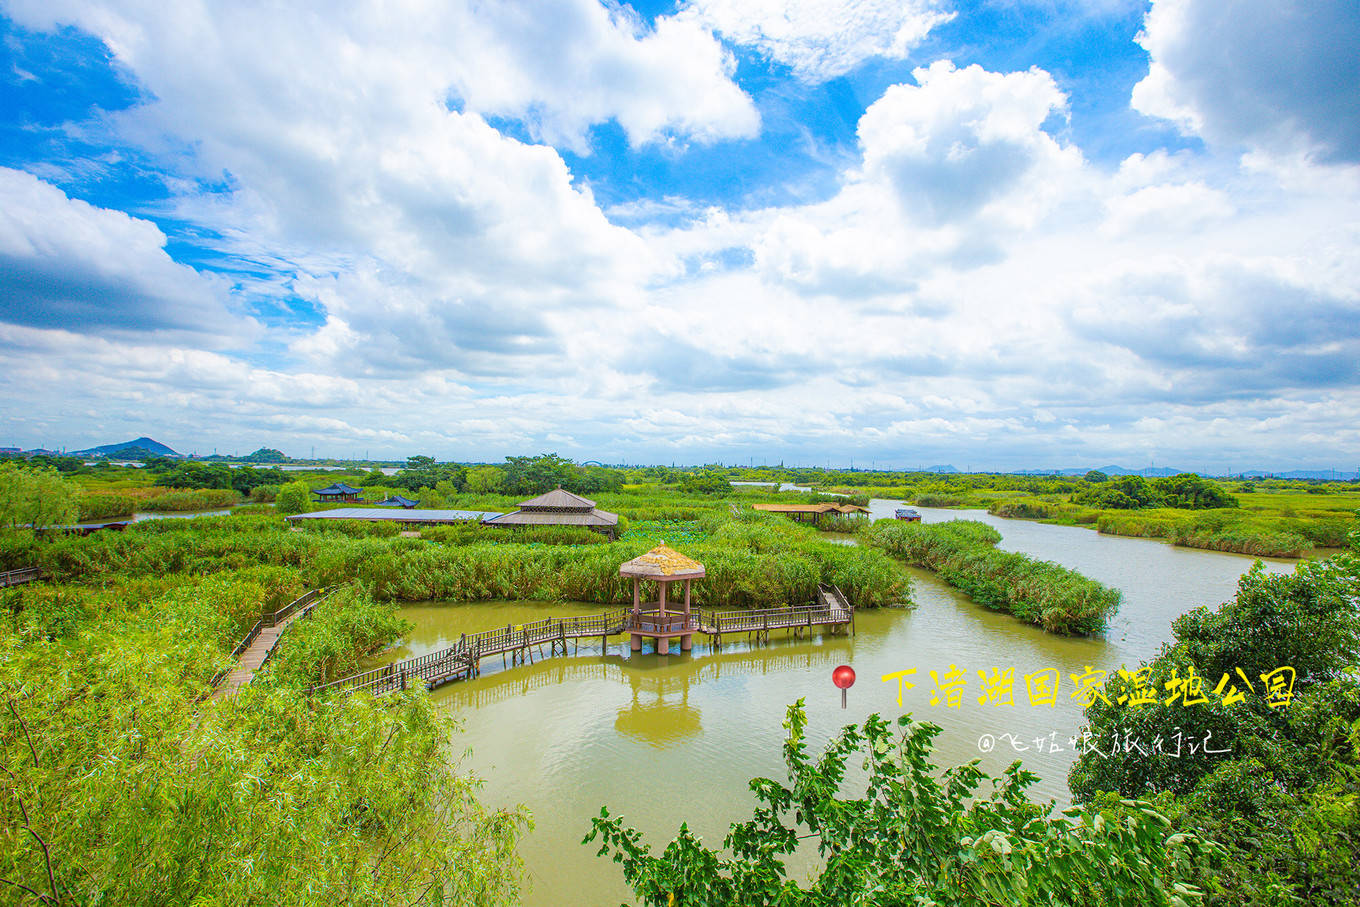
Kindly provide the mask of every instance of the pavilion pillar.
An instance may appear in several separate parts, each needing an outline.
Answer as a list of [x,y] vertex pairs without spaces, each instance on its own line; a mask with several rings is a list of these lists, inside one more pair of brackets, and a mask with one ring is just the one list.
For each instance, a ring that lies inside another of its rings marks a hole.
[[[687,630],[690,626],[691,612],[691,579],[684,579],[684,625]],[[692,650],[692,634],[686,632],[681,638],[681,652],[687,652]]]
[[669,637],[665,636],[656,637],[657,654],[662,655],[669,655]]
[[636,652],[640,652],[642,647],[642,636],[634,632],[631,636],[631,651]]
[[666,613],[666,604],[668,583],[662,581],[658,581],[659,591],[659,615],[664,617]]

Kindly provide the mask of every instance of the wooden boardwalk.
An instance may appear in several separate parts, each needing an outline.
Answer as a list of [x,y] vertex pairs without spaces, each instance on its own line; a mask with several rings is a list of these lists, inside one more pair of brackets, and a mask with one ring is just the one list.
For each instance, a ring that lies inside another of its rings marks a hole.
[[310,591],[278,611],[263,615],[233,651],[232,657],[236,659],[234,666],[218,673],[211,682],[213,689],[212,698],[217,699],[232,695],[241,687],[251,682],[273,654],[286,628],[293,622],[310,616],[313,610],[333,589],[319,589]]
[[[312,692],[354,692],[364,689],[376,695],[406,689],[409,684],[423,683],[428,689],[478,675],[482,659],[493,655],[510,656],[509,665],[531,662],[536,648],[542,657],[568,654],[567,640],[599,638],[604,652],[610,635],[655,630],[661,618],[655,611],[635,615],[629,608],[615,608],[596,615],[567,618],[549,618],[516,627],[510,626],[462,636],[452,647],[367,671],[312,688]],[[686,624],[684,613],[667,613],[663,621],[671,631],[687,630],[708,635],[720,646],[724,635],[745,633],[756,641],[768,641],[770,630],[785,629],[797,637],[818,627],[829,627],[834,631],[848,627],[853,631],[853,608],[837,587],[821,583],[816,601],[810,605],[738,611],[693,608]]]
[[13,586],[37,580],[42,577],[42,570],[36,566],[7,571],[0,574],[0,588]]

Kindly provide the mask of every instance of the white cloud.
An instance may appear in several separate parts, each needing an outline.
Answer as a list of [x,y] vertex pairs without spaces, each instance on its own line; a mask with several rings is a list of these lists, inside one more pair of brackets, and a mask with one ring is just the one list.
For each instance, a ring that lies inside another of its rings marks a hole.
[[[27,27],[46,28],[68,22],[94,33],[167,104],[195,91],[210,99],[228,87],[249,104],[267,95],[274,105],[312,110],[315,117],[332,116],[354,127],[382,126],[418,106],[451,100],[478,114],[523,119],[539,138],[584,149],[587,128],[614,118],[637,145],[673,137],[704,142],[754,135],[760,123],[753,103],[729,78],[734,65],[711,34],[687,21],[662,17],[649,32],[626,7],[608,7],[592,0],[542,0],[532,6],[415,0],[394,4],[371,1],[344,5],[246,2],[223,5],[191,0],[167,6],[148,0],[108,0],[89,3],[72,0],[9,0],[10,15]],[[340,150],[328,134],[308,135],[304,119],[290,137],[298,150],[319,154]]]
[[847,73],[871,58],[905,59],[933,28],[953,18],[940,0],[689,0],[682,9],[679,17],[703,23],[736,44],[750,46],[792,68],[797,77],[807,82],[821,82]]
[[67,197],[61,190],[25,172],[0,167],[0,320],[29,327],[60,327],[83,333],[153,334],[172,338],[192,335],[199,344],[238,345],[255,332],[252,323],[229,312],[227,284],[173,261],[165,250],[166,237],[154,223]]
[[1322,161],[1360,163],[1360,15],[1353,0],[1311,0],[1302,4],[1258,0],[1224,3],[1219,0],[1154,0],[1139,40],[1152,57],[1148,75],[1133,88],[1132,106],[1146,114],[1171,120],[1216,144],[1249,146],[1276,152],[1309,151]]
[[[172,215],[224,234],[223,251],[279,273],[274,287],[320,303],[329,322],[318,337],[293,346],[311,365],[350,369],[388,373],[438,367],[484,375],[538,369],[561,350],[556,323],[584,306],[609,308],[628,298],[656,265],[636,235],[609,222],[554,149],[507,138],[475,112],[448,109],[450,91],[492,112],[530,112],[541,129],[574,131],[612,115],[642,142],[666,135],[692,140],[750,131],[754,108],[726,77],[720,46],[677,21],[641,35],[628,17],[583,0],[564,0],[551,8],[492,8],[484,18],[469,7],[371,4],[326,11],[248,5],[87,3],[21,9],[30,26],[70,21],[99,35],[154,99],[114,117],[119,134],[177,167]],[[232,191],[203,196],[198,180],[218,182],[229,174]]]

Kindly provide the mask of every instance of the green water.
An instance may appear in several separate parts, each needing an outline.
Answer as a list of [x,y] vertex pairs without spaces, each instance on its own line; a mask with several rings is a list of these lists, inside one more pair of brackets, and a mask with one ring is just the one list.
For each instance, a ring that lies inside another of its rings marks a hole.
[[[718,652],[697,636],[692,654],[630,653],[623,637],[613,638],[603,654],[597,638],[570,655],[503,670],[499,656],[483,661],[484,675],[473,681],[441,688],[432,697],[462,721],[459,762],[486,779],[485,800],[494,805],[523,803],[533,811],[536,826],[521,845],[531,886],[523,900],[530,905],[610,905],[631,900],[616,867],[579,843],[602,804],[623,815],[659,849],[685,820],[708,843],[719,844],[730,822],[750,817],[749,778],[760,776],[783,778],[781,721],[788,703],[806,698],[811,740],[819,742],[874,711],[893,716],[905,711],[943,726],[934,757],[941,766],[977,759],[994,774],[1018,757],[1042,777],[1032,794],[1067,802],[1066,774],[1074,757],[1067,738],[1078,733],[1083,718],[1068,676],[1092,668],[1110,670],[1148,658],[1170,634],[1170,620],[1191,607],[1228,599],[1250,559],[1168,546],[1155,541],[1102,536],[1083,529],[987,518],[1005,535],[1001,546],[1066,564],[1125,591],[1124,605],[1103,639],[1058,638],[981,608],[924,571],[915,571],[916,609],[858,612],[855,636],[823,634],[808,641],[775,634],[769,646],[727,641]],[[523,603],[429,604],[402,609],[414,628],[393,658],[403,658],[451,645],[460,634],[555,616],[598,613],[598,606]],[[979,669],[1014,669],[1016,706],[979,705]],[[1024,673],[1059,670],[1063,679],[1056,706],[1032,706],[1026,698]],[[961,706],[931,705],[931,669],[942,675],[953,664],[966,672]],[[850,664],[859,675],[844,711],[829,674],[838,664]],[[882,683],[881,675],[915,667],[917,671],[899,709],[896,682]],[[958,517],[958,512],[920,509],[928,521]],[[807,873],[814,859],[806,853],[795,871]],[[1292,569],[1290,561],[1267,564],[1274,572]],[[1019,754],[1006,734],[1030,748]]]

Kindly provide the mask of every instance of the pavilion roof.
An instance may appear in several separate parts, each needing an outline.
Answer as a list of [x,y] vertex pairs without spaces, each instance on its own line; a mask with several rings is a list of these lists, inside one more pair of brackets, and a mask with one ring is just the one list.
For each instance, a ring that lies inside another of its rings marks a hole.
[[595,508],[595,502],[580,496],[559,488],[521,503],[520,511],[584,512],[588,512]]
[[626,576],[640,576],[644,577],[671,576],[689,577],[694,575],[703,576],[705,571],[703,565],[667,546],[664,542],[648,552],[621,565],[620,574]]
[[859,513],[869,513],[869,509],[856,505],[824,502],[815,504],[770,504],[758,503],[752,505],[753,509],[769,512],[788,513],[840,513],[844,514]]
[[320,495],[333,494],[357,494],[361,493],[361,489],[352,487],[343,482],[337,482],[325,488],[313,492]]

